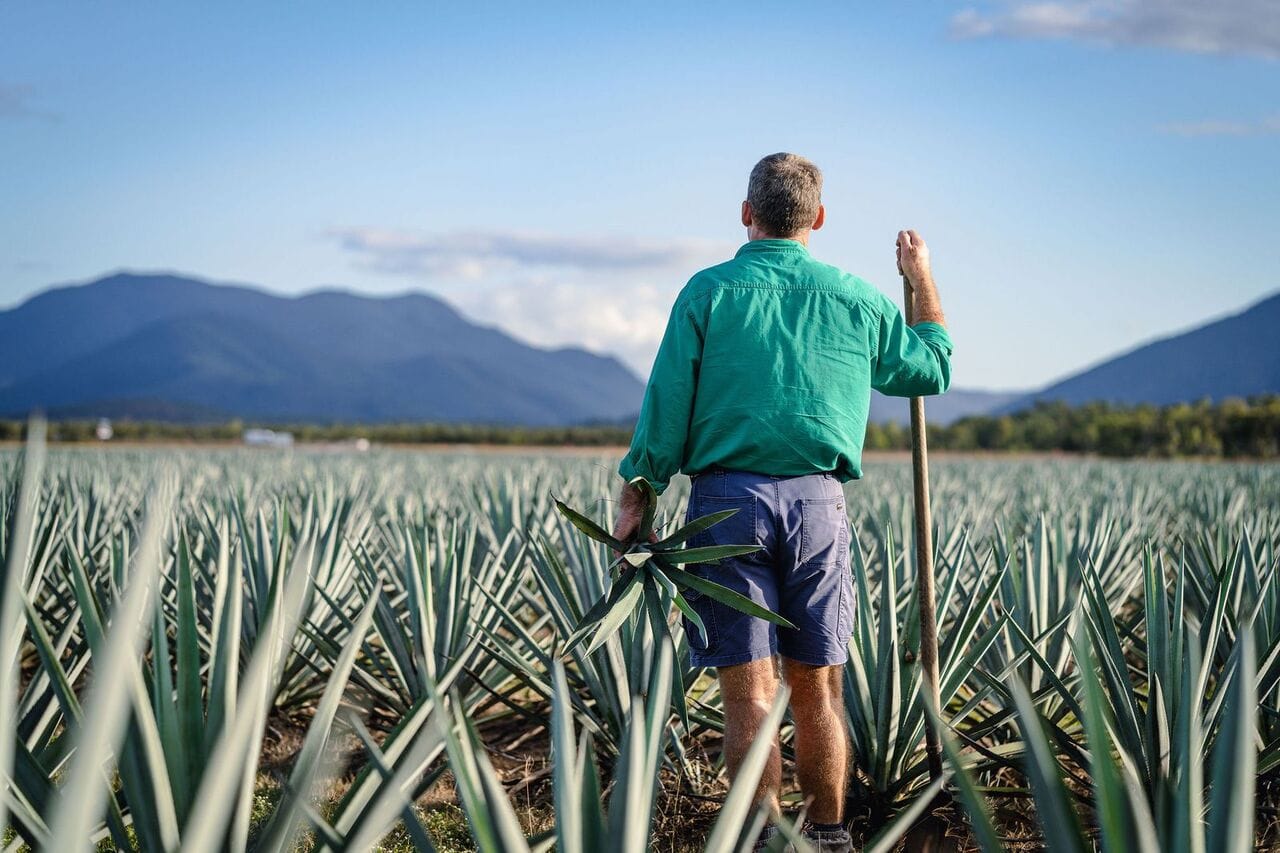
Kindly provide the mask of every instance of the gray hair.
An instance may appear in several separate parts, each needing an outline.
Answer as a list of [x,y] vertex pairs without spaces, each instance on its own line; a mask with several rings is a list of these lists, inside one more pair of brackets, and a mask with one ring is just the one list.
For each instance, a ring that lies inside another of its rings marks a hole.
[[751,207],[753,220],[760,230],[774,237],[787,238],[810,229],[816,219],[821,201],[822,173],[815,164],[803,157],[789,153],[775,153],[762,158],[751,171],[748,188],[747,199]]

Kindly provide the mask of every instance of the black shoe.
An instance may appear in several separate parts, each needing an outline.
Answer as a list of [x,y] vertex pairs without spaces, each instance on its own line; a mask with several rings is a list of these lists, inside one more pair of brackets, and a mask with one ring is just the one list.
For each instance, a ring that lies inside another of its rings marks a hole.
[[766,850],[771,842],[777,837],[778,831],[776,826],[771,824],[762,829],[755,843],[752,848],[753,853]]
[[848,831],[842,827],[838,830],[832,831],[819,831],[806,821],[801,833],[802,838],[809,843],[816,853],[852,853],[853,849],[851,837]]

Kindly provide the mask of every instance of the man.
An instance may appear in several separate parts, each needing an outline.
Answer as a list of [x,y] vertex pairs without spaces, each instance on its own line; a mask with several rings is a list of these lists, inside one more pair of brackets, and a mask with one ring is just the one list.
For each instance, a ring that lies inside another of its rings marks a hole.
[[[707,643],[686,619],[692,662],[717,669],[725,717],[724,756],[731,777],[735,774],[777,693],[776,654],[791,692],[797,778],[808,805],[804,834],[821,851],[851,850],[842,815],[850,757],[841,686],[853,613],[848,524],[841,483],[859,477],[871,389],[895,396],[939,395],[949,387],[951,347],[931,273],[927,246],[914,230],[897,236],[897,264],[912,286],[916,323],[909,327],[893,301],[864,281],[814,259],[807,249],[810,233],[824,225],[820,172],[813,162],[782,152],[764,158],[753,168],[740,216],[749,238],[733,259],[695,274],[677,298],[652,370],[629,453],[618,468],[624,480],[642,476],[660,493],[679,470],[693,477],[688,518],[730,508],[740,511],[689,544],[759,544],[762,550],[744,557],[693,567],[696,573],[729,587],[786,617],[797,628],[783,629],[696,594],[689,600],[708,630]],[[613,536],[625,542],[635,536],[643,505],[639,490],[624,485]],[[782,773],[777,742],[756,797],[776,811]]]

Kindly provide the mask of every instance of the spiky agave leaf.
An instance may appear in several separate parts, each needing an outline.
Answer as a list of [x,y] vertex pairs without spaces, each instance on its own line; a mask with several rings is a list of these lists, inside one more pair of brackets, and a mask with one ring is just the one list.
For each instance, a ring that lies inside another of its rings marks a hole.
[[647,542],[654,534],[654,526],[658,501],[658,495],[652,484],[642,477],[636,477],[629,481],[629,485],[641,493],[643,504],[642,515],[635,539],[640,542]]
[[[633,544],[628,547],[608,534],[598,525],[559,500],[554,501],[558,510],[578,529],[590,538],[621,552],[621,559],[628,567],[604,596],[597,600],[577,624],[562,653],[567,654],[588,636],[592,637],[588,652],[597,650],[616,632],[634,611],[653,609],[655,601],[667,602],[661,612],[645,613],[641,617],[656,626],[668,622],[672,606],[690,618],[705,637],[705,626],[681,593],[690,588],[735,609],[788,628],[795,628],[788,620],[727,587],[678,568],[682,564],[707,563],[760,551],[759,545],[722,545],[694,548],[676,547],[691,537],[732,516],[738,509],[715,513],[690,522],[665,540],[650,543],[658,495],[642,477],[630,483],[640,490],[645,500],[644,515]],[[644,584],[652,582],[669,592],[659,599],[643,595]]]
[[555,506],[575,527],[590,538],[602,543],[619,552],[626,550],[626,546],[589,518],[573,509],[563,502],[555,499]]
[[679,528],[668,536],[653,543],[652,548],[656,551],[671,551],[676,549],[689,539],[740,512],[740,508],[734,508],[711,513],[693,520]]

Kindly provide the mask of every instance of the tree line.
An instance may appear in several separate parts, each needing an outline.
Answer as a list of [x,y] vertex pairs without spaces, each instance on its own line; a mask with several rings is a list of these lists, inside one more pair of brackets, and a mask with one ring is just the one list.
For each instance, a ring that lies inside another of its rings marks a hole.
[[[1280,394],[1250,398],[1160,406],[1124,406],[1102,403],[1073,406],[1058,402],[1041,403],[1018,413],[966,417],[948,425],[929,424],[928,438],[931,449],[963,451],[1057,451],[1119,457],[1174,457],[1280,458]],[[264,426],[291,433],[299,443],[338,443],[362,438],[376,444],[471,444],[521,446],[618,446],[630,443],[631,425],[601,424],[565,427],[415,423],[363,424],[250,424],[238,419],[212,425],[123,420],[113,421],[114,441],[239,442],[248,426]],[[905,424],[879,423],[868,425],[865,445],[868,450],[902,450],[910,448],[910,430]],[[55,421],[49,424],[49,439],[63,442],[94,442],[97,419]],[[0,420],[0,442],[25,439],[26,424],[22,420]]]
[[[1230,398],[1217,403],[1206,401],[1160,406],[1149,405],[1127,406],[1099,403],[1072,406],[1059,402],[1042,402],[1018,413],[968,417],[944,426],[929,425],[928,440],[931,448],[964,451],[1057,451],[1117,457],[1176,457],[1280,458],[1280,394],[1244,399]],[[866,447],[877,449],[909,448],[909,427],[890,424],[869,426]]]
[[[350,442],[362,438],[377,444],[457,444],[532,446],[615,446],[629,443],[632,425],[592,425],[561,427],[422,423],[384,423],[378,424],[338,423],[326,424],[230,421],[215,423],[182,423],[144,420],[118,419],[111,421],[112,442],[240,443],[249,428],[266,428],[291,434],[295,442],[313,444]],[[83,420],[52,420],[47,426],[48,440],[59,442],[96,442],[97,419]],[[0,442],[25,440],[27,422],[18,420],[0,420]]]

